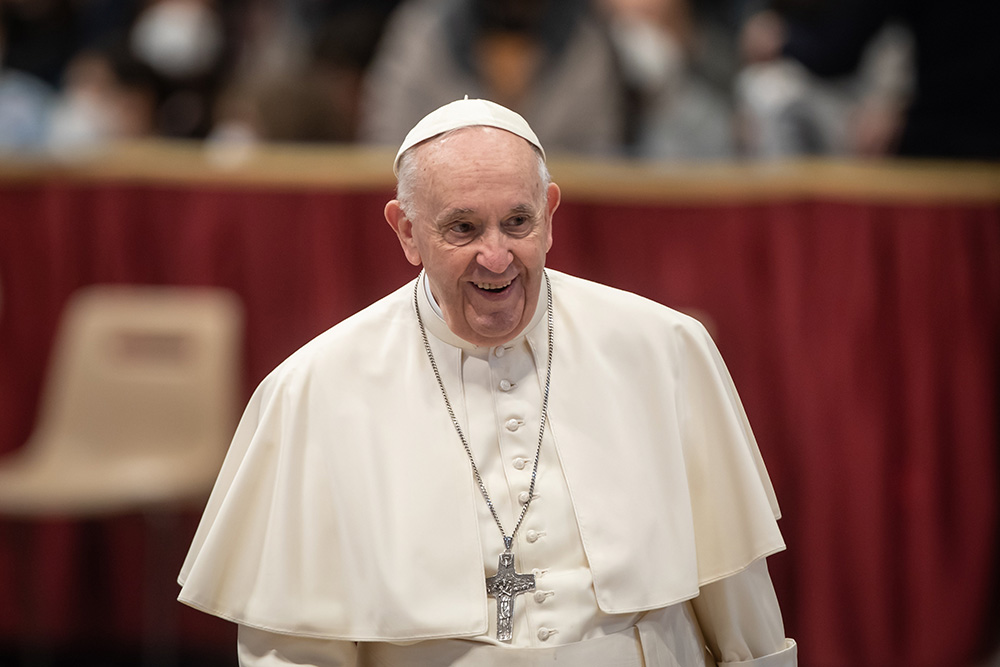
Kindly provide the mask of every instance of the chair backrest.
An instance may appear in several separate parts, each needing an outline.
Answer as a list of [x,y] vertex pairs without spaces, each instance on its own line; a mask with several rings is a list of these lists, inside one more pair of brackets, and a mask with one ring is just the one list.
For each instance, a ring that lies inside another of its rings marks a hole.
[[234,293],[220,288],[117,285],[99,285],[80,289],[68,303],[59,329],[35,432],[27,446],[37,448],[44,458],[58,457],[84,466],[104,461],[119,464],[130,460],[147,462],[146,469],[155,470],[157,466],[189,466],[192,475],[205,468],[213,479],[228,446],[238,414],[241,386],[243,320],[240,302]]

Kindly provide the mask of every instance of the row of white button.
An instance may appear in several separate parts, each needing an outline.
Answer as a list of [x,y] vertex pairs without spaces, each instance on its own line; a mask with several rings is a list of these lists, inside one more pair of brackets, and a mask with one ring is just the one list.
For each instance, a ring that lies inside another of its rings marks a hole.
[[[536,604],[543,604],[547,598],[555,595],[555,591],[538,589],[534,592],[533,597]],[[556,629],[544,627],[538,628],[537,635],[540,641],[545,641],[559,631]],[[536,578],[544,575],[548,571],[536,568],[532,570]],[[533,541],[529,536],[529,541]],[[535,531],[529,531],[530,534]]]
[[[557,633],[557,629],[542,627],[537,630],[537,636],[540,641],[546,641],[553,635]],[[504,427],[510,432],[516,432],[525,422],[514,418],[510,418],[504,423]],[[537,590],[534,594],[534,601],[540,605],[549,597],[555,595],[554,591]],[[530,543],[534,543],[546,533],[533,530],[528,530],[525,534],[525,539]],[[517,385],[506,379],[502,379],[498,384],[500,391],[508,392]],[[522,470],[528,465],[528,460],[522,457],[517,457],[512,462],[513,467],[518,470]],[[518,496],[518,501],[523,505],[529,501],[531,495],[526,491],[522,491]],[[502,346],[498,346],[493,349],[493,354],[498,358],[503,357],[507,350]],[[536,570],[536,575],[544,574],[544,570]]]

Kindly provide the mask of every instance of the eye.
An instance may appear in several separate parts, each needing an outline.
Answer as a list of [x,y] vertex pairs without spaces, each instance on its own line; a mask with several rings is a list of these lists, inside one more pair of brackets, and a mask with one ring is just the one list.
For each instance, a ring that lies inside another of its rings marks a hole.
[[516,215],[504,221],[504,225],[508,233],[514,236],[523,236],[528,234],[533,228],[533,218],[527,215]]
[[443,235],[446,241],[454,245],[463,245],[468,243],[475,237],[477,230],[475,225],[466,221],[456,221],[447,225],[444,230]]

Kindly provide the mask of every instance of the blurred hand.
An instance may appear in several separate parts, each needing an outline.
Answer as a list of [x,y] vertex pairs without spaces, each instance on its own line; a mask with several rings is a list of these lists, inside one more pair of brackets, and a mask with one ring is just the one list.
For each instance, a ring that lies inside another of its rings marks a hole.
[[866,100],[861,103],[855,111],[851,120],[849,141],[854,154],[866,157],[876,157],[885,156],[895,152],[903,129],[905,114],[905,104],[894,100]]

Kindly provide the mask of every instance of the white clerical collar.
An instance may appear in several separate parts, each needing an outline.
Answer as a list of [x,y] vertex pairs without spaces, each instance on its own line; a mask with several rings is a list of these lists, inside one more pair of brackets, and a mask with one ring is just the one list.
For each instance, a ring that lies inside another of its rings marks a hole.
[[[443,313],[433,296],[431,292],[426,272],[422,271],[418,279],[423,283],[423,289],[417,289],[419,305],[427,330],[441,340],[451,345],[467,350],[474,350],[482,348],[464,339],[451,331],[444,319]],[[506,344],[511,344],[525,337],[545,318],[547,301],[544,297],[544,283],[540,282],[539,293],[534,313],[529,323],[520,334]],[[549,277],[543,272],[546,282]]]

